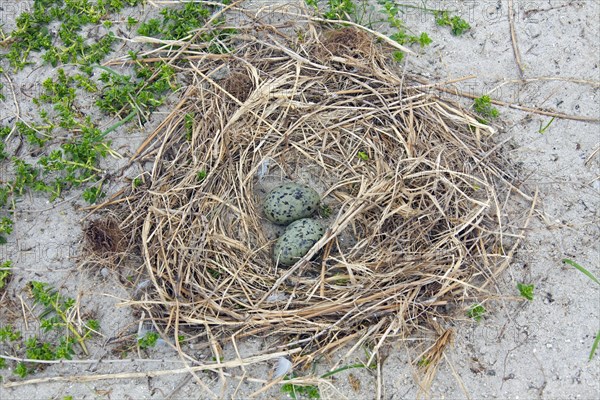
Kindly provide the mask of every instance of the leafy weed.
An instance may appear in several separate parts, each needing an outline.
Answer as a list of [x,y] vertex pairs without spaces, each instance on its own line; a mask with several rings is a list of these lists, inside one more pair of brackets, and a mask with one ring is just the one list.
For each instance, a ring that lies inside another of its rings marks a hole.
[[468,317],[473,319],[478,322],[480,321],[487,311],[483,305],[479,304],[474,304],[476,305],[471,306],[467,312]]
[[487,119],[481,119],[480,122],[487,124],[489,123],[488,119],[494,119],[499,116],[499,112],[496,108],[492,106],[491,99],[489,96],[485,95],[474,100],[474,109],[478,114]]
[[528,284],[518,283],[517,286],[521,296],[530,301],[532,301],[534,297],[534,285],[532,284]]

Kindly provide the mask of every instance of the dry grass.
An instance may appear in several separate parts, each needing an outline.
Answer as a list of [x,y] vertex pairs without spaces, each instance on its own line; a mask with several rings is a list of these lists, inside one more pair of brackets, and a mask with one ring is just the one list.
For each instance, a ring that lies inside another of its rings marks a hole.
[[[262,28],[259,34],[240,34],[233,54],[190,61],[186,66],[191,82],[181,101],[138,152],[135,161],[152,160],[154,165],[145,178],[147,184],[124,193],[112,210],[121,217],[120,227],[131,244],[129,252],[141,254],[152,287],[137,305],[172,339],[184,331],[203,337],[216,354],[227,340],[249,336],[270,337],[277,343],[273,351],[300,348],[292,360],[299,365],[350,344],[356,349],[365,344],[378,351],[388,338],[401,338],[427,325],[430,316],[451,317],[447,310],[468,300],[487,296],[487,287],[509,262],[508,237],[518,237],[502,217],[511,191],[503,172],[503,162],[492,140],[493,130],[458,105],[441,99],[421,79],[402,72],[385,57],[386,51],[367,33],[351,28],[323,33],[312,23],[302,39]],[[261,214],[261,198],[268,183],[288,181],[308,183],[320,190],[324,201],[332,210],[325,235],[302,260],[289,269],[275,268],[270,254],[275,230]],[[452,334],[445,330],[431,348],[421,350],[427,355],[426,381],[432,375]],[[358,157],[359,151],[369,155],[367,160]]]

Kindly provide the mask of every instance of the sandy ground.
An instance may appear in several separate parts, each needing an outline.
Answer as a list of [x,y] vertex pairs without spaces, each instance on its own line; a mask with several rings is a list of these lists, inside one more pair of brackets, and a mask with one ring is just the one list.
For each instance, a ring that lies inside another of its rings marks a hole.
[[[432,398],[565,399],[592,399],[600,397],[600,356],[588,361],[589,352],[600,323],[600,287],[560,260],[570,257],[600,277],[599,221],[600,161],[598,124],[557,118],[542,135],[538,129],[550,121],[550,117],[499,106],[497,143],[502,143],[517,167],[522,190],[531,195],[539,189],[539,210],[532,221],[525,240],[509,270],[497,284],[506,298],[485,304],[488,312],[480,323],[466,320],[454,323],[457,339],[442,363],[432,390]],[[520,77],[511,40],[507,1],[427,1],[429,7],[455,10],[473,26],[463,37],[453,37],[448,29],[437,27],[431,15],[414,9],[406,10],[405,21],[416,32],[426,31],[435,42],[407,61],[406,67],[438,82],[474,75],[457,85],[461,90],[478,96],[486,93],[507,103],[594,118],[600,117],[599,87],[600,75],[600,4],[596,1],[513,1],[515,34],[527,83],[515,82]],[[13,259],[16,274],[9,288],[10,306],[20,308],[19,297],[28,298],[23,286],[31,279],[47,281],[80,299],[82,308],[99,319],[104,337],[91,340],[91,360],[114,360],[115,337],[135,337],[138,322],[129,308],[118,305],[129,296],[119,278],[119,272],[83,269],[80,258],[82,234],[80,220],[86,214],[76,210],[81,204],[76,196],[52,204],[36,196],[26,196],[18,208],[14,233],[0,250],[1,260]],[[164,398],[177,389],[173,399],[206,398],[205,392],[185,374],[171,374],[155,378],[137,378],[127,375],[123,379],[76,383],[48,383],[11,388],[0,387],[0,399],[44,398],[58,399],[70,395],[77,399],[98,398],[123,399]],[[127,373],[182,368],[178,355],[165,343],[133,360],[104,363],[73,363],[50,366],[32,378],[107,373]],[[392,343],[382,367],[383,399],[416,398],[417,392],[404,343]],[[335,375],[332,387],[323,387],[322,398],[375,398],[375,375],[359,369]],[[162,117],[158,112],[143,132],[123,133],[115,139],[115,146],[125,157]],[[22,102],[27,99],[21,93],[34,90],[40,78],[36,71],[27,70],[13,78]],[[14,19],[14,10],[23,11],[24,2],[2,4],[1,22],[7,31]],[[518,300],[517,282],[535,283],[535,299],[531,302]],[[250,371],[231,369],[230,374],[266,377],[273,363],[263,363]],[[268,348],[269,344],[256,340],[239,344],[241,356]],[[241,398],[262,386],[259,382],[244,382],[234,397]],[[198,373],[206,384],[218,392],[218,377],[211,373]],[[30,324],[22,329],[26,336],[39,330],[30,317]],[[258,398],[284,398],[276,389],[266,392]],[[4,124],[11,117],[10,102],[1,112]],[[231,377],[227,394],[235,393],[236,379]],[[358,392],[350,388],[350,381],[360,381]],[[11,374],[4,369],[1,374],[12,380]],[[226,355],[236,356],[232,349],[226,349]],[[470,106],[468,99],[456,98]],[[10,315],[5,309],[0,318]],[[592,84],[573,80],[596,81]],[[33,110],[24,108],[24,115]]]

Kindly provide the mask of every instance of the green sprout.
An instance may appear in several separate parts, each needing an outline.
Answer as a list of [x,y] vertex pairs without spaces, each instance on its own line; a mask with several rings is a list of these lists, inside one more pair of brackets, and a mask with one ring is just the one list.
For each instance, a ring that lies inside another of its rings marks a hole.
[[[479,114],[485,118],[494,119],[499,116],[499,111],[494,107],[492,105],[490,97],[486,95],[474,99],[474,110]],[[485,119],[480,119],[481,122],[486,124],[490,123]]]
[[[13,222],[10,218],[6,217],[2,217],[0,220],[0,244],[6,244],[7,242],[5,235],[9,235],[12,233],[13,229]],[[2,267],[6,267],[8,270],[10,267],[10,261],[9,264],[5,266],[6,265],[2,264]],[[2,279],[0,279],[0,290],[2,287]],[[0,269],[0,278],[2,273]]]
[[147,331],[142,337],[138,338],[138,346],[142,349],[146,349],[154,347],[160,337],[158,333],[154,331]]
[[[332,20],[346,20],[355,14],[356,6],[352,0],[328,0],[328,10],[323,14],[324,18]],[[316,7],[316,1],[312,1],[314,2],[308,4]]]
[[7,341],[13,342],[18,340],[22,338],[21,332],[17,331],[10,325],[5,325],[7,326],[0,327],[0,342],[9,342]]
[[197,172],[196,177],[198,181],[198,182],[202,182],[207,176],[207,171],[205,170],[201,170]]
[[464,32],[468,31],[471,27],[466,21],[458,16],[450,16],[449,11],[434,11],[435,20],[438,26],[449,26],[453,35],[458,36],[462,35]]
[[140,187],[143,183],[143,179],[141,177],[137,177],[133,179],[132,184],[133,188],[135,188]]
[[29,370],[24,362],[19,362],[15,368],[13,372],[16,375],[22,378],[23,378],[28,375],[29,371]]
[[483,316],[487,311],[483,305],[479,304],[474,304],[476,305],[471,306],[467,312],[468,317],[473,319],[478,322],[482,319]]
[[329,217],[332,213],[332,210],[330,206],[326,204],[322,203],[321,203],[319,207],[319,215],[324,218],[325,218]]
[[[8,260],[0,264],[0,290],[4,289],[8,283],[10,277],[12,273],[11,269],[12,267],[12,261]],[[1,331],[0,329],[0,341],[2,337]]]
[[399,63],[400,63],[404,60],[405,54],[405,53],[399,50],[395,50],[397,51],[393,51],[392,56],[393,60]]
[[517,287],[521,295],[521,296],[530,301],[532,301],[534,296],[534,285],[532,284],[527,284],[519,283],[518,282]]
[[83,199],[90,204],[94,204],[99,200],[105,197],[105,193],[101,191],[101,187],[89,187],[84,190],[83,195]]
[[424,356],[418,361],[417,365],[422,368],[427,367],[431,362],[431,361],[428,357]]
[[[299,385],[291,383],[286,383],[282,385],[280,391],[288,396],[292,399],[296,400],[300,398],[316,399],[320,399],[320,392],[318,387],[314,385]],[[288,380],[292,379],[296,377],[293,373],[284,378],[284,380]]]
[[538,132],[538,133],[543,134],[544,134],[553,122],[555,119],[555,117],[552,117],[549,122],[545,125],[544,126],[540,120],[540,126]]

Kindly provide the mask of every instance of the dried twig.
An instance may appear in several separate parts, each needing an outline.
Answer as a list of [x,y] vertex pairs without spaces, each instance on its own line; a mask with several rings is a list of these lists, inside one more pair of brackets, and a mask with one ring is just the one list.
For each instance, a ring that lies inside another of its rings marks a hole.
[[119,379],[134,379],[167,376],[192,372],[207,371],[215,371],[225,368],[231,368],[254,364],[297,353],[301,350],[297,348],[288,351],[256,356],[219,363],[209,364],[197,366],[192,366],[188,368],[153,370],[148,371],[107,374],[79,375],[69,375],[41,378],[37,378],[21,381],[3,383],[3,388],[9,388],[37,384],[56,382],[75,382],[79,383]]
[[522,64],[520,52],[518,46],[515,29],[514,21],[514,17],[513,0],[508,0],[508,14],[510,29],[511,38],[515,60],[519,70],[519,74],[522,79],[524,76],[524,68]]

